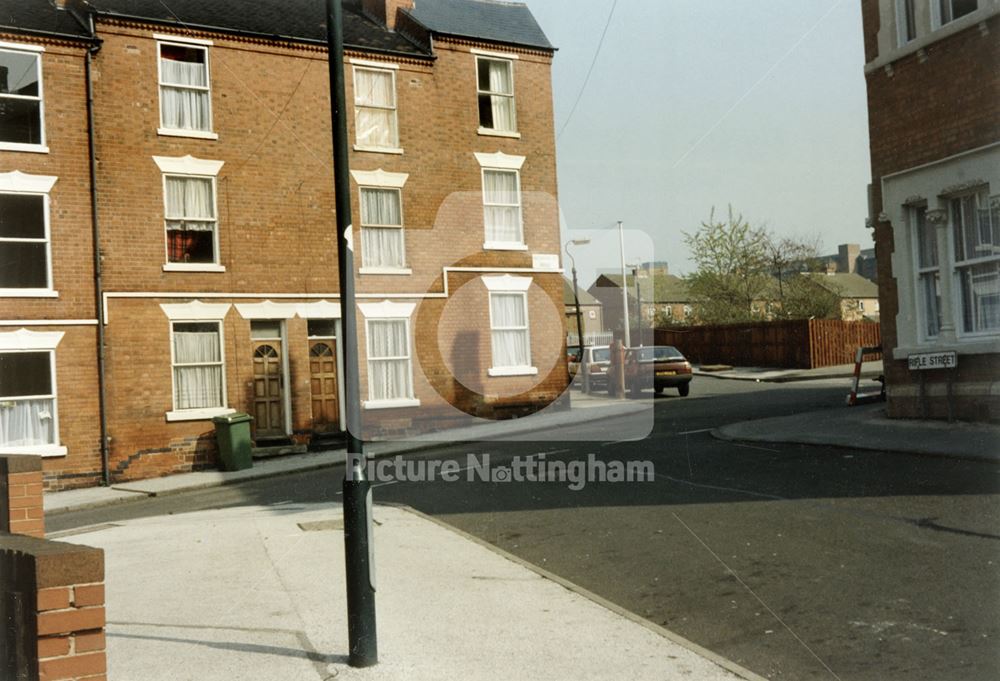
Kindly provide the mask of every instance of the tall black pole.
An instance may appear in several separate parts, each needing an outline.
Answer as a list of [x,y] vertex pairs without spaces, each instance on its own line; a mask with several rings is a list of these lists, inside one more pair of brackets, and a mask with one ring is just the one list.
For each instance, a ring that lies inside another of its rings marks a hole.
[[342,7],[341,0],[326,0],[328,52],[332,127],[339,284],[341,307],[341,344],[344,361],[345,414],[348,446],[346,472],[343,484],[343,500],[349,652],[349,664],[354,667],[367,667],[378,662],[375,608],[375,594],[371,513],[372,504],[370,481],[366,478],[361,425],[359,367],[355,297],[351,210],[344,72]]

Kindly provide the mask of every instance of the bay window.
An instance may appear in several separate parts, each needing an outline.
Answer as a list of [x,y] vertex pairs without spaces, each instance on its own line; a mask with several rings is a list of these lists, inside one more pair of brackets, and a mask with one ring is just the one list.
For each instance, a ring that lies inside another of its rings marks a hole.
[[985,191],[951,199],[949,206],[955,254],[955,263],[961,307],[961,329],[965,334],[995,333],[1000,331],[1000,196],[988,198]]
[[920,313],[922,334],[926,339],[937,337],[941,326],[940,281],[940,269],[936,229],[927,219],[927,207],[910,207],[911,222],[916,233],[917,253],[918,303]]
[[938,28],[961,17],[971,13],[978,9],[978,0],[932,0],[932,12],[935,24]]

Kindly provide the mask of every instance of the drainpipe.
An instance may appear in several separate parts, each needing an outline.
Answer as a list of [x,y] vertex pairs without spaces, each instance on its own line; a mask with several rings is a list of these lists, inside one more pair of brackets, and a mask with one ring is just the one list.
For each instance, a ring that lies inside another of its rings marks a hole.
[[106,374],[105,361],[105,321],[102,301],[103,297],[103,288],[99,222],[96,181],[96,157],[93,103],[92,58],[101,50],[101,41],[96,36],[94,17],[92,13],[88,13],[89,29],[93,42],[87,51],[85,61],[85,73],[87,101],[87,120],[89,155],[89,171],[92,229],[94,281],[97,324],[97,357],[99,400],[100,441],[102,486],[110,486],[109,449],[109,440],[107,417]]

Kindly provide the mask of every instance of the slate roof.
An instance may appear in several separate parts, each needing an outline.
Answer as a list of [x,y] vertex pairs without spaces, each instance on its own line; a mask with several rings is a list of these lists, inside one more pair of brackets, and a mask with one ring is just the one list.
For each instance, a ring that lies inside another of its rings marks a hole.
[[[691,301],[692,297],[684,280],[674,275],[661,273],[654,270],[652,276],[640,277],[639,282],[640,292],[644,302],[659,303],[686,303]],[[622,278],[621,274],[601,274],[615,287],[621,287]],[[635,284],[633,275],[627,275],[628,294],[634,298]],[[601,285],[600,280],[594,285]]]
[[873,282],[855,273],[836,273],[832,274],[818,273],[806,273],[802,275],[843,298],[855,298],[871,299],[878,298],[878,286]]
[[[563,297],[565,305],[575,305],[575,301],[572,281],[563,276]],[[600,306],[601,302],[593,296],[583,287],[578,287],[578,293],[580,305]]]
[[14,33],[43,34],[85,39],[90,33],[66,11],[59,10],[48,0],[6,0],[0,4],[0,30]]
[[410,16],[430,31],[436,33],[551,50],[555,49],[549,41],[526,5],[522,3],[496,0],[416,0],[414,8],[407,11]]
[[[132,18],[167,24],[209,28],[224,32],[231,31],[268,37],[326,43],[325,3],[318,0],[161,0],[89,0],[100,15]],[[378,51],[418,55],[427,53],[401,34],[390,32],[362,14],[360,0],[343,0],[344,45]]]

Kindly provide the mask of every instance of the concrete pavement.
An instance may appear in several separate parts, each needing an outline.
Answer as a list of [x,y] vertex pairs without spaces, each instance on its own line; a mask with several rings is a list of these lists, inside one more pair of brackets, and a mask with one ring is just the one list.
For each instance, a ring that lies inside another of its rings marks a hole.
[[1000,427],[995,425],[908,419],[889,419],[884,402],[851,407],[843,406],[814,412],[749,421],[725,425],[712,431],[713,436],[723,440],[771,443],[786,443],[843,447],[867,450],[890,451],[988,461],[1000,461]]
[[328,504],[290,504],[270,507],[250,506],[127,521],[80,531],[61,539],[103,548],[106,556],[108,678],[114,681],[232,681],[295,681],[340,679],[399,680],[537,679],[558,681],[683,678],[698,681],[725,681],[761,678],[651,624],[639,621],[472,539],[402,507],[374,507],[380,665],[362,671],[348,667],[341,507]]

